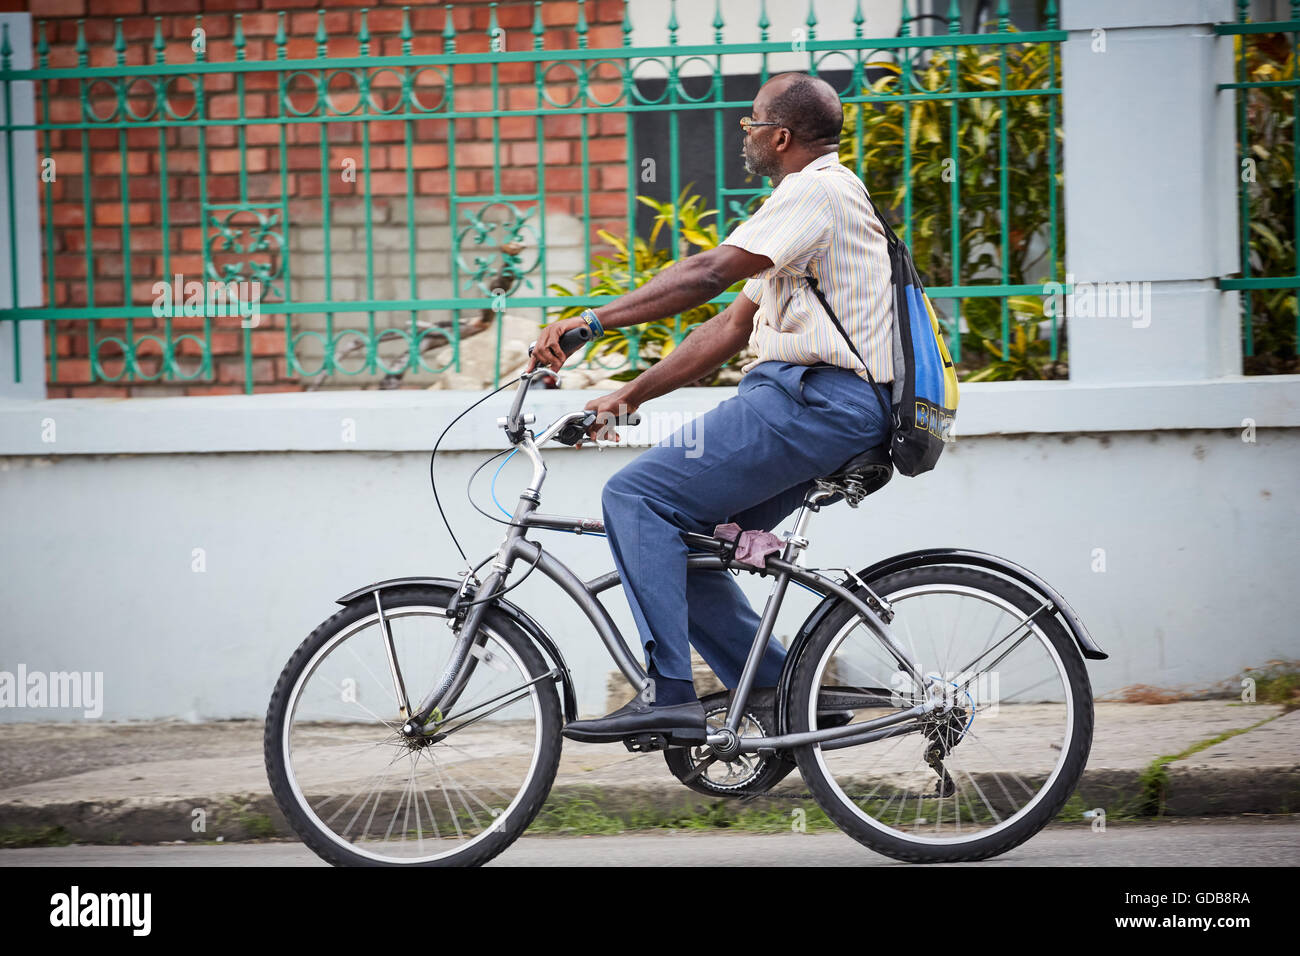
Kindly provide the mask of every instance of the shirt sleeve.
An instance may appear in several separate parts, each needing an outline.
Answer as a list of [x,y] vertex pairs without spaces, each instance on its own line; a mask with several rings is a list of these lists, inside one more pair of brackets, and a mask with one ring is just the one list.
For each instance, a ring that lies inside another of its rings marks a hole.
[[761,305],[763,283],[760,279],[755,278],[747,279],[741,291],[754,305]]
[[753,254],[767,256],[774,265],[755,274],[758,279],[771,278],[778,274],[797,276],[806,274],[808,261],[828,244],[832,224],[829,206],[822,185],[813,173],[797,173],[784,180],[753,216],[735,228],[723,243],[740,247]]

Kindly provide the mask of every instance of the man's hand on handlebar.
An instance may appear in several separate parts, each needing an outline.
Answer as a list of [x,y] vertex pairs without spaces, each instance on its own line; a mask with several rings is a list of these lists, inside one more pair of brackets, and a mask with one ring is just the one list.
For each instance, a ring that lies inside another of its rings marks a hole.
[[529,364],[526,371],[530,372],[541,366],[548,367],[557,372],[569,356],[560,341],[561,336],[573,329],[581,327],[585,328],[586,324],[580,316],[551,323],[541,329],[537,341],[532,348]]
[[587,433],[590,440],[620,441],[620,437],[614,430],[614,425],[632,415],[638,409],[638,404],[629,401],[623,388],[588,402],[584,409],[596,413],[596,418]]

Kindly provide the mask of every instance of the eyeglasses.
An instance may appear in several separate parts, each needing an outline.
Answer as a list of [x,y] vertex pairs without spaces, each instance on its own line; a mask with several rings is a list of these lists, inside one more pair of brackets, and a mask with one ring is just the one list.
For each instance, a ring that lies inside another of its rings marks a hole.
[[739,122],[746,135],[752,127],[765,126],[777,126],[781,124],[771,121],[758,121],[748,116],[740,118]]

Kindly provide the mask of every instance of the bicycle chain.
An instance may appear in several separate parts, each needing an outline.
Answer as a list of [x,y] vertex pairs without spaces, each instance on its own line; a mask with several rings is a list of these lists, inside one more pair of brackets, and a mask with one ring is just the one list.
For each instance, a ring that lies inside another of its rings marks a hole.
[[[768,792],[740,795],[738,799],[742,803],[751,802],[758,799],[797,800],[811,800],[816,802],[816,798],[810,793],[806,792],[802,794],[775,794]],[[877,793],[870,794],[845,795],[849,800],[854,801],[877,798]],[[916,799],[923,800],[952,799],[947,797],[942,798],[937,794],[929,794],[915,797],[909,796],[908,800]],[[719,794],[720,797],[726,794]]]

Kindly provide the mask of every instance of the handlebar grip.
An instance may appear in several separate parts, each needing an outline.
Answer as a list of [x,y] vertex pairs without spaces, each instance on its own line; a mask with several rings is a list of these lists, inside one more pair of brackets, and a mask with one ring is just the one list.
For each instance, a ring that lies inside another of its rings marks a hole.
[[572,328],[560,336],[558,345],[567,357],[575,352],[594,336],[591,330],[586,324]]

